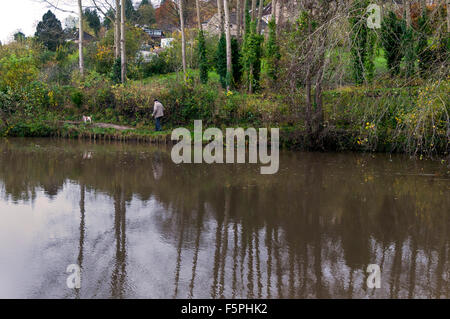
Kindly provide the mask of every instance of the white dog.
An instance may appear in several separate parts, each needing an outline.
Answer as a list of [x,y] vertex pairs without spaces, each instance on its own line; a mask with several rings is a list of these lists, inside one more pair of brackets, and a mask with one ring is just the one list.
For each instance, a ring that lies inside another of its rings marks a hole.
[[83,115],[82,119],[84,123],[92,123],[92,118],[89,116],[85,116]]

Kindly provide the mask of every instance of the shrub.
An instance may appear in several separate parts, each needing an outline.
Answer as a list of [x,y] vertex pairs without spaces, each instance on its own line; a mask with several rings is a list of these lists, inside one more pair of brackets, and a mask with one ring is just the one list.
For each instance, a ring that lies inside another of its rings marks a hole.
[[71,95],[71,100],[74,105],[78,108],[80,109],[82,107],[84,98],[83,92],[81,90],[74,88],[73,88],[70,97]]
[[11,54],[11,55],[3,57],[0,61],[0,88],[10,87],[15,89],[20,88],[37,79],[38,74],[38,70],[36,66],[35,61],[31,54],[29,54],[22,56],[16,56],[15,54]]

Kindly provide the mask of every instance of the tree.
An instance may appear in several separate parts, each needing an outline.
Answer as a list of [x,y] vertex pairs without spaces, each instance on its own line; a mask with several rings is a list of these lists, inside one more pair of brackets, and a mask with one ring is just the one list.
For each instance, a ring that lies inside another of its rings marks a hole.
[[257,29],[258,33],[261,33],[261,24],[263,8],[263,0],[259,0],[258,16],[257,25]]
[[418,36],[416,48],[416,55],[419,61],[418,65],[421,76],[425,77],[427,73],[430,69],[433,61],[433,54],[428,44],[428,38],[430,34],[430,28],[429,24],[427,11],[423,9],[422,15],[418,20],[418,33],[417,31]]
[[92,10],[88,8],[84,10],[84,16],[89,26],[95,33],[95,35],[98,35],[99,32],[101,27],[101,23],[100,18],[96,10],[94,9]]
[[126,59],[125,28],[125,22],[126,18],[125,11],[125,1],[127,0],[121,0],[121,52],[121,79],[122,83],[126,83]]
[[236,17],[237,15],[236,21],[237,19],[237,36],[239,40],[241,37],[241,29],[242,11],[242,0],[236,0],[237,2]]
[[204,84],[208,83],[208,63],[206,53],[206,48],[205,37],[203,31],[204,30],[199,30],[198,43],[199,64],[200,76],[200,81]]
[[199,0],[196,0],[196,7],[198,26],[199,30],[198,41],[198,52],[200,75],[200,81],[205,85],[208,81],[208,67],[206,53],[206,48],[205,37],[203,32],[201,23],[200,6]]
[[201,30],[202,30],[201,18],[200,11],[200,5],[199,0],[196,0],[196,11],[197,15],[198,29]]
[[446,1],[447,17],[447,32],[450,33],[450,0],[448,0]]
[[349,21],[351,26],[351,47],[352,65],[353,77],[356,84],[362,84],[365,80],[370,82],[373,78],[374,66],[373,60],[374,50],[375,34],[367,26],[367,20],[366,9],[370,3],[368,0],[355,0],[352,4]]
[[226,52],[226,38],[225,33],[222,33],[220,38],[218,44],[216,55],[216,66],[217,74],[218,72],[220,78],[220,82],[223,88],[227,87],[226,86],[227,67]]
[[403,0],[403,5],[405,13],[405,18],[407,27],[411,27],[411,7],[410,0]]
[[83,44],[84,39],[83,20],[83,15],[82,0],[78,0],[79,20],[79,65],[80,73],[83,77],[84,73],[84,63]]
[[284,64],[286,69],[281,73],[285,82],[290,90],[290,96],[293,105],[299,105],[298,97],[299,93],[306,98],[299,104],[303,106],[306,131],[311,138],[311,144],[316,145],[320,142],[324,119],[323,108],[323,83],[330,60],[329,52],[333,52],[336,48],[338,35],[334,32],[338,17],[347,16],[348,13],[346,5],[335,5],[335,3],[324,1],[312,1],[305,4],[302,9],[300,15],[287,39],[286,52],[287,62]]
[[230,90],[232,83],[232,64],[231,43],[230,21],[230,19],[229,6],[228,1],[229,0],[223,0],[225,15],[225,23],[226,45],[226,50],[227,72],[226,76],[227,86],[227,90]]
[[179,5],[180,25],[181,29],[182,47],[182,63],[184,78],[186,80],[187,71],[186,64],[186,42],[185,38],[184,19],[184,0],[179,0]]
[[277,81],[278,73],[279,61],[281,57],[280,53],[280,49],[277,43],[276,26],[274,17],[272,17],[268,24],[269,32],[265,51],[267,62],[267,75],[272,85]]
[[396,14],[394,12],[390,11],[387,16],[386,15],[382,22],[381,35],[381,41],[385,51],[388,67],[392,75],[397,75],[400,71],[400,63],[403,57],[404,53],[402,50],[402,40],[405,28],[405,22],[397,18]]
[[155,11],[152,5],[147,3],[148,4],[144,4],[142,2],[136,12],[136,20],[137,24],[142,25],[151,25],[155,23],[156,22],[155,15]]
[[120,0],[116,0],[115,3],[116,3],[115,16],[114,24],[115,32],[114,36],[115,44],[115,58],[117,59],[120,57],[121,53],[121,7]]
[[39,22],[37,26],[35,35],[37,39],[41,42],[51,51],[56,51],[57,47],[62,43],[63,33],[61,23],[50,10],[43,15],[42,21]]
[[125,8],[125,16],[127,21],[134,22],[136,18],[136,11],[134,7],[133,2],[132,0],[125,0],[125,3],[123,4]]
[[14,37],[14,41],[19,42],[23,42],[26,38],[25,34],[20,31],[19,31],[15,33],[13,37]]
[[256,20],[256,0],[252,0],[251,7],[251,20],[254,21]]
[[219,21],[219,25],[220,33],[223,33],[224,31],[224,20],[223,5],[222,0],[217,0],[218,15]]
[[252,21],[250,24],[249,29],[246,33],[243,44],[241,62],[245,72],[248,90],[249,93],[253,93],[255,89],[257,89],[259,85],[261,62],[262,51],[261,46],[263,38],[256,30],[256,21]]
[[232,70],[233,79],[233,83],[236,87],[240,83],[242,75],[242,67],[240,61],[240,56],[241,58],[240,51],[239,42],[234,36],[231,40],[232,61],[232,65],[233,71]]

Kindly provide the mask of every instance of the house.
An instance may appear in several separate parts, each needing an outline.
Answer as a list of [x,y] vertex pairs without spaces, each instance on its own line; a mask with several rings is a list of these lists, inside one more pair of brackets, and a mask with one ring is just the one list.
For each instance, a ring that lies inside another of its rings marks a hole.
[[[75,30],[68,32],[65,36],[66,40],[64,41],[69,42],[73,42],[77,44],[79,43],[79,32],[76,28]],[[94,41],[95,39],[95,37],[88,33],[84,31],[83,32],[83,41],[84,43],[88,43]]]
[[136,27],[140,28],[153,40],[160,41],[164,36],[164,32],[162,31],[164,30],[151,28],[146,25],[140,26],[141,25],[136,25]]

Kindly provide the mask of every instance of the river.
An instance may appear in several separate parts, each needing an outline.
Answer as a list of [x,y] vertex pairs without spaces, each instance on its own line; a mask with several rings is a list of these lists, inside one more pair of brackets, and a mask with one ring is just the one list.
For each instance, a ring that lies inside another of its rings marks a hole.
[[[0,298],[404,298],[449,298],[450,266],[450,177],[448,164],[440,161],[412,159],[404,155],[339,153],[280,152],[280,170],[274,175],[260,175],[260,164],[173,164],[169,148],[143,144],[95,142],[55,139],[2,139],[0,143]],[[72,264],[79,265],[81,272],[81,288],[69,290],[67,267]],[[380,266],[380,288],[367,288],[368,264]]]

